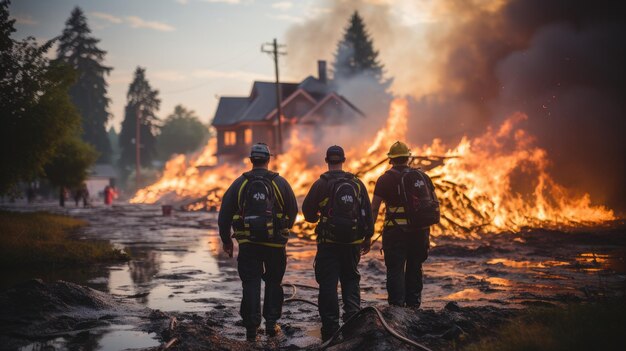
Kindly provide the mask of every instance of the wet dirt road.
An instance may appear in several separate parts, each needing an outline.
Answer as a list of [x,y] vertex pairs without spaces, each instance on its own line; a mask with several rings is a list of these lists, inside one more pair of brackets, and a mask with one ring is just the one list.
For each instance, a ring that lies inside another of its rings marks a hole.
[[[111,207],[98,207],[89,209],[69,208],[62,212],[89,221],[91,225],[84,230],[83,237],[110,240],[113,244],[130,252],[132,260],[125,264],[51,272],[18,272],[3,279],[3,288],[25,279],[39,276],[47,280],[61,279],[76,282],[114,295],[133,296],[132,300],[143,306],[167,312],[202,314],[208,312],[221,323],[220,332],[224,337],[241,340],[245,337],[238,313],[241,287],[236,268],[236,260],[221,252],[221,244],[217,233],[215,213],[185,212],[174,211],[171,216],[162,216],[160,206],[122,204]],[[572,233],[539,230],[520,233],[491,235],[472,241],[434,237],[430,257],[424,266],[425,279],[422,308],[427,309],[441,309],[447,302],[456,301],[462,306],[489,306],[516,308],[532,305],[558,304],[582,300],[593,296],[623,294],[626,284],[624,260],[626,243],[626,231],[621,223],[617,229]],[[95,329],[89,333],[89,349],[117,349],[150,347],[163,343],[156,334],[141,331],[130,323]],[[280,342],[282,346],[290,345],[303,348],[319,344],[319,319],[315,307],[306,304],[296,303],[285,305],[282,323],[294,332]],[[360,265],[362,278],[361,288],[364,305],[381,305],[385,303],[385,269],[379,243],[376,243],[369,254],[363,257]],[[293,237],[288,246],[288,264],[284,282],[311,285],[316,285],[313,272],[315,242]],[[80,341],[77,335],[29,345],[25,350],[38,349],[47,344],[63,348]],[[300,288],[296,297],[316,302],[316,290]],[[57,207],[40,205],[41,209],[59,212]],[[285,287],[285,297],[292,294],[291,288]]]

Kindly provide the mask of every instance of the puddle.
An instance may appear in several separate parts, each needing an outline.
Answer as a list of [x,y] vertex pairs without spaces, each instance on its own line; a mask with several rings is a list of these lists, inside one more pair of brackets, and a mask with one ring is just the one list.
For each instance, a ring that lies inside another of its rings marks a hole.
[[[215,318],[225,327],[219,332],[229,338],[240,340],[244,338],[243,327],[231,327],[241,322],[238,312],[241,295],[241,284],[237,272],[237,261],[221,252],[221,242],[215,226],[217,216],[213,213],[178,213],[164,218],[160,206],[136,205],[119,205],[112,208],[98,207],[69,213],[88,220],[91,224],[84,233],[85,237],[109,240],[115,245],[129,251],[133,259],[126,264],[66,271],[42,272],[14,272],[10,279],[3,279],[3,288],[25,279],[43,276],[44,280],[68,280],[119,296],[126,296],[146,307],[172,312],[217,313]],[[440,237],[432,238],[434,250],[424,266],[424,286],[422,307],[426,309],[441,309],[450,301],[462,301],[464,306],[522,307],[527,300],[556,299],[561,295],[584,297],[583,287],[590,291],[598,291],[608,286],[624,284],[625,277],[614,273],[624,268],[623,254],[602,253],[591,244],[579,247],[552,240],[546,232],[538,241],[533,237],[515,238],[502,234],[475,241],[465,241]],[[28,346],[22,350],[42,350],[48,345],[58,348],[113,350],[159,346],[157,336],[134,330],[126,324],[97,329]],[[387,298],[384,259],[380,251],[380,243],[376,243],[369,254],[363,257],[360,262],[362,299],[365,305],[385,304]],[[284,282],[316,286],[313,267],[316,244],[309,240],[293,236],[287,249],[288,261]],[[316,307],[300,303],[284,305],[282,322],[302,332],[285,342],[302,348],[319,340],[320,322]],[[317,302],[317,290],[298,287],[295,297]],[[559,257],[553,256],[554,247],[559,247]],[[292,290],[285,287],[285,296],[292,296]],[[597,278],[603,273],[602,282]],[[49,209],[59,211],[55,206]]]
[[133,330],[134,326],[128,325],[119,325],[109,328],[95,329],[66,336],[43,342],[38,342],[19,348],[20,351],[33,351],[75,349],[85,350],[112,351],[143,348],[156,347],[160,345],[156,334]]
[[507,267],[518,268],[546,268],[560,266],[566,266],[571,263],[565,262],[552,260],[535,262],[531,261],[518,261],[505,258],[497,258],[489,260],[485,263],[492,265],[502,264]]

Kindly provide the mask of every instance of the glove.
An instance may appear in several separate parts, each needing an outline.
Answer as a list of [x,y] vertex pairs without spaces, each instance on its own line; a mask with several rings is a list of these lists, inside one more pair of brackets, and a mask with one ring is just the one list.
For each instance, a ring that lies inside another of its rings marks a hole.
[[361,250],[360,248],[361,255],[363,255],[367,254],[370,250],[371,242],[371,238],[365,238],[363,242],[361,244]]
[[229,238],[229,240],[224,242],[223,243],[223,251],[228,254],[231,259],[233,256],[234,245],[232,239]]

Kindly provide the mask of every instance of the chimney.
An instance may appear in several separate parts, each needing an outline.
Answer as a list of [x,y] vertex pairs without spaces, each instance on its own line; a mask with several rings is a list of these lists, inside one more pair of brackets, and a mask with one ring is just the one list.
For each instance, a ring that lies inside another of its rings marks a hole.
[[318,60],[318,80],[325,84],[327,83],[327,74],[326,61],[324,60]]

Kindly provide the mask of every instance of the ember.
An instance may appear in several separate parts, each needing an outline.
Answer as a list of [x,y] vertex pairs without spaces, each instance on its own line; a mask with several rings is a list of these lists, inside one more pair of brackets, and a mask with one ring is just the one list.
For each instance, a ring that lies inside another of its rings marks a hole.
[[[546,151],[534,145],[533,137],[518,125],[527,118],[525,114],[517,113],[508,118],[500,127],[488,129],[482,136],[471,139],[465,138],[453,149],[436,139],[430,145],[419,147],[414,146],[412,164],[427,170],[435,183],[442,206],[442,222],[432,230],[433,235],[445,235],[471,237],[488,232],[517,231],[524,227],[564,227],[599,224],[615,219],[614,213],[605,207],[592,205],[589,195],[577,196],[553,180],[548,171],[550,163]],[[213,138],[200,153],[190,157],[179,155],[167,162],[162,178],[154,184],[138,191],[132,199],[131,203],[174,203],[186,210],[204,210],[219,209],[221,196],[230,183],[248,167],[247,160],[241,166],[225,164],[217,166],[214,157],[216,146]],[[346,146],[348,163],[347,168],[359,176],[367,186],[371,196],[376,179],[389,167],[385,158],[390,141],[406,140],[407,124],[407,102],[403,99],[394,99],[386,124],[369,144]],[[326,168],[320,164],[309,164],[310,156],[322,152],[309,138],[294,130],[290,137],[287,152],[276,157],[270,166],[287,179],[300,199],[305,195],[311,185]],[[294,231],[300,235],[313,232],[300,215]]]

